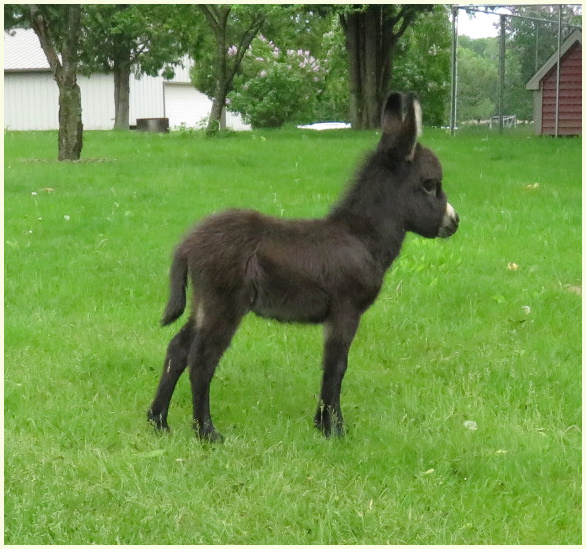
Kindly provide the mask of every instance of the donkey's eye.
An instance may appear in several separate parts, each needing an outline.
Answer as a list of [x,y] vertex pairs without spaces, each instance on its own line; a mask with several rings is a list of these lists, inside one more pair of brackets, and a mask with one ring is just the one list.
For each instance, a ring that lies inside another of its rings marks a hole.
[[424,181],[422,186],[423,186],[424,191],[429,194],[436,194],[438,185],[436,180],[431,179],[427,179],[429,180]]

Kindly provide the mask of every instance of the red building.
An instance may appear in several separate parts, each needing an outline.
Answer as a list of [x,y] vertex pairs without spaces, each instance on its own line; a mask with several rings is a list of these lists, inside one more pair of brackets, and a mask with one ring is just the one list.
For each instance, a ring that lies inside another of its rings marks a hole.
[[[535,131],[537,135],[558,135],[563,136],[582,135],[582,35],[580,30],[575,30],[561,45],[560,54],[559,97],[557,95],[557,75],[558,53],[557,51],[541,68],[526,85],[526,89],[534,91],[534,113]],[[557,133],[556,130],[556,110],[557,112]]]

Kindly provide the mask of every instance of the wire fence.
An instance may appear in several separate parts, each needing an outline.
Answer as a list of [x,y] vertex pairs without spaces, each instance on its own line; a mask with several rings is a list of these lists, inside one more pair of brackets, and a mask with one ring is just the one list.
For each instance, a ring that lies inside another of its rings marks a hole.
[[[581,132],[581,26],[574,24],[577,14],[581,15],[581,7],[575,5],[557,6],[539,6],[533,11],[527,8],[524,13],[496,13],[493,5],[480,6],[454,5],[452,11],[452,79],[450,110],[450,129],[452,133],[463,126],[482,125],[492,130],[502,132],[520,125],[533,125],[537,134],[568,135]],[[499,30],[499,38],[475,40],[458,35],[458,18],[478,13],[487,14],[494,18]],[[579,122],[566,120],[567,117],[579,117]]]

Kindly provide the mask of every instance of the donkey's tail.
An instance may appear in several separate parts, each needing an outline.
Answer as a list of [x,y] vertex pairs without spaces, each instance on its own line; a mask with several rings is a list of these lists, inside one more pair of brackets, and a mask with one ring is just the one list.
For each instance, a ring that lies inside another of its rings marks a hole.
[[170,293],[169,298],[161,323],[162,326],[169,325],[181,316],[186,306],[186,293],[188,270],[187,259],[178,248],[175,252],[170,272]]

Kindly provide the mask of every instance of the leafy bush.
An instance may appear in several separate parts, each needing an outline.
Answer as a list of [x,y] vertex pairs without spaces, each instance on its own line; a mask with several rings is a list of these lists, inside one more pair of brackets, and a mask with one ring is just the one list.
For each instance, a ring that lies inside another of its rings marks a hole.
[[344,35],[340,25],[336,23],[330,31],[323,34],[321,42],[323,59],[322,63],[326,70],[323,92],[319,95],[314,103],[313,121],[327,121],[350,122],[349,108],[350,102],[350,97],[348,81],[348,66]]
[[[313,57],[308,50],[292,50],[282,51],[272,42],[261,35],[254,39],[243,59],[240,73],[234,80],[234,90],[228,94],[228,108],[242,114],[244,120],[256,128],[278,127],[288,122],[301,122],[310,121],[314,109],[314,105],[322,91],[326,71],[318,60]],[[236,46],[231,46],[228,50],[228,56],[237,54]]]

